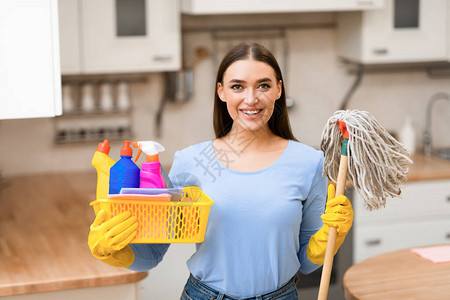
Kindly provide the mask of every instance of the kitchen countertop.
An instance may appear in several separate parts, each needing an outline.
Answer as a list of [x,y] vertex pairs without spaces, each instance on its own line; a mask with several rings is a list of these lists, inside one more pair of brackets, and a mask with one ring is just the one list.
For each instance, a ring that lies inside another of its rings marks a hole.
[[[19,176],[5,179],[0,188],[0,271],[0,296],[14,295],[122,284],[136,282],[146,277],[148,272],[135,272],[121,268],[111,267],[99,261],[92,256],[87,244],[89,226],[94,219],[94,211],[88,204],[95,199],[96,177],[95,172],[88,172]],[[408,175],[408,181],[450,179],[450,161],[434,157],[428,160],[422,154],[416,154],[412,156],[414,162]]]
[[103,263],[92,256],[88,247],[87,242],[89,227],[95,217],[93,210],[88,204],[95,199],[96,177],[95,171],[83,173],[28,176],[22,176],[4,179],[0,189],[0,296],[4,296],[93,287],[123,284],[137,282],[147,277],[147,272],[135,272],[122,268],[115,268]]
[[[410,156],[413,162],[410,166],[409,171],[407,175],[407,182],[411,182],[431,180],[450,179],[450,160],[443,159],[435,156],[427,157],[421,153],[416,153]],[[347,188],[353,188],[352,182],[347,182]]]
[[428,158],[421,153],[416,153],[410,157],[414,162],[411,166],[408,175],[408,182],[413,181],[431,180],[444,179],[450,179],[450,160],[445,159],[433,156]]

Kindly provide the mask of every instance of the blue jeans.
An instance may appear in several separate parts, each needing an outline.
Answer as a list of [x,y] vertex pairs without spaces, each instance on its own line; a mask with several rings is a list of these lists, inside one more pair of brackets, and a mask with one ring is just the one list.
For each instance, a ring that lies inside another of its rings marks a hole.
[[224,294],[220,292],[213,289],[197,279],[191,274],[185,286],[182,294],[180,300],[236,300],[240,299],[251,300],[298,300],[298,297],[296,289],[296,275],[289,281],[277,290],[261,295],[255,297],[245,298],[238,298]]

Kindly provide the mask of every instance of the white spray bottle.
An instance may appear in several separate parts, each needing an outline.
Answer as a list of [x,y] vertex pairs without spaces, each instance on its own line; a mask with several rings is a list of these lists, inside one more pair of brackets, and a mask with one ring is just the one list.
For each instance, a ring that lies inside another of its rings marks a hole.
[[167,188],[163,177],[161,173],[161,166],[158,153],[164,151],[165,149],[162,145],[156,142],[152,141],[138,141],[133,143],[133,148],[139,148],[139,150],[136,158],[136,162],[139,157],[142,151],[146,154],[146,162],[142,162],[142,167],[140,173],[140,188]]

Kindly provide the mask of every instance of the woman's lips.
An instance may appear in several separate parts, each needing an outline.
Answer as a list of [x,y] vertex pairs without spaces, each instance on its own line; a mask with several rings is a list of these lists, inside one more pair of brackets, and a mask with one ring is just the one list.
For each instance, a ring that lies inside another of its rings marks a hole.
[[261,113],[262,109],[242,109],[238,110],[245,116],[245,118],[249,119],[253,119],[258,117]]

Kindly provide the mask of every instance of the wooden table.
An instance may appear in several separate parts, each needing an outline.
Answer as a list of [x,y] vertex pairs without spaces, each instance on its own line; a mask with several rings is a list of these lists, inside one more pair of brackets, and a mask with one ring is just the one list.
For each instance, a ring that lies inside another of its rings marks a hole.
[[146,277],[148,272],[135,272],[122,268],[112,267],[94,258],[91,254],[87,244],[89,227],[95,217],[89,202],[95,200],[96,176],[95,172],[54,174],[50,175],[35,175],[7,178],[0,186],[0,296],[6,296],[98,287],[134,284]]
[[372,299],[395,300],[405,299],[424,300],[450,299],[450,263],[435,264],[414,254],[408,249],[404,250],[396,251],[373,257],[354,265],[345,272],[343,282],[346,295],[346,299],[351,300],[357,299],[366,300]]

